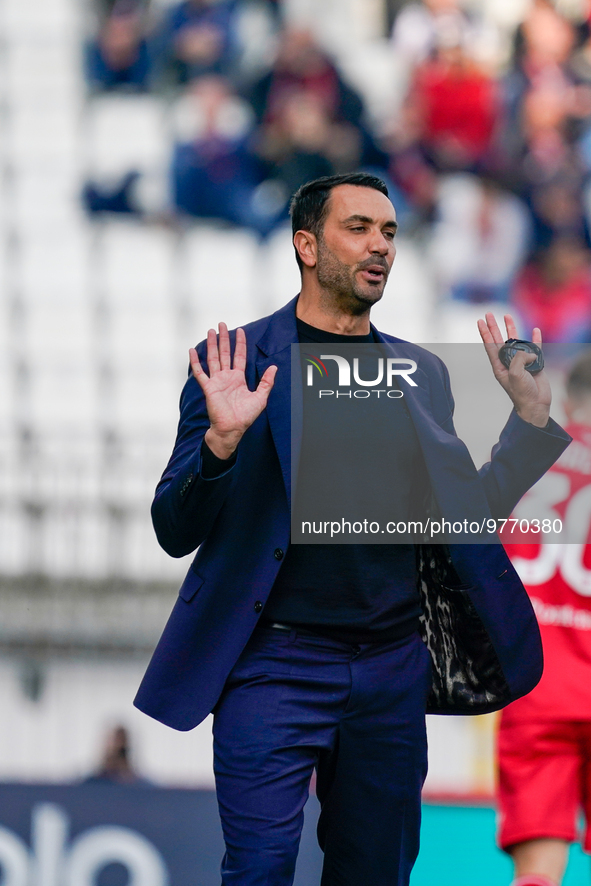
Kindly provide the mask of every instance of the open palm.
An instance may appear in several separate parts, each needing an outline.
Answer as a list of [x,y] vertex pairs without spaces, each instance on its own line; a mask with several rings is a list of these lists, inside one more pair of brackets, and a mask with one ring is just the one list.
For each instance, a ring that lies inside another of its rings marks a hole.
[[227,324],[219,323],[219,345],[215,330],[210,329],[207,338],[207,359],[209,375],[202,368],[195,348],[189,351],[193,375],[204,392],[210,424],[205,440],[218,457],[227,458],[235,449],[242,436],[264,409],[274,382],[277,366],[267,367],[255,391],[250,391],[245,380],[246,354],[246,338],[243,329],[237,329],[233,365]]

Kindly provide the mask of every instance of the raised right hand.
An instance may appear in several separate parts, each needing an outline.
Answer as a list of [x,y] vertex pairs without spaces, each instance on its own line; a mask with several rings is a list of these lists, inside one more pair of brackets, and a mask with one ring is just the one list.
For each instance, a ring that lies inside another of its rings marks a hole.
[[207,357],[209,377],[205,372],[193,347],[189,352],[192,372],[204,392],[210,425],[205,437],[207,445],[218,458],[227,459],[232,455],[245,431],[256,419],[266,406],[269,394],[273,386],[277,367],[272,365],[266,369],[255,391],[249,391],[245,380],[246,354],[246,338],[243,329],[237,328],[233,365],[232,364],[229,334],[225,323],[219,323],[219,348],[215,329],[209,329],[207,337]]
[[[548,422],[552,396],[550,385],[546,373],[542,371],[533,375],[525,370],[526,363],[534,361],[535,357],[522,351],[513,356],[509,370],[505,367],[497,355],[505,341],[493,313],[488,311],[484,320],[478,320],[478,328],[490,361],[495,377],[511,399],[518,415],[527,422],[544,429]],[[513,318],[509,313],[504,316],[508,338],[518,339],[518,334]],[[541,331],[537,326],[532,332],[532,342],[541,347],[542,342]]]

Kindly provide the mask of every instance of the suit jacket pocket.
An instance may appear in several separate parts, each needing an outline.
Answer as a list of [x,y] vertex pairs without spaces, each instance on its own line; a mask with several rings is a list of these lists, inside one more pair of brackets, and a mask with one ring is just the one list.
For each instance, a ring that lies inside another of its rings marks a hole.
[[204,582],[204,578],[194,572],[191,567],[180,589],[179,594],[187,603],[191,601],[200,589]]

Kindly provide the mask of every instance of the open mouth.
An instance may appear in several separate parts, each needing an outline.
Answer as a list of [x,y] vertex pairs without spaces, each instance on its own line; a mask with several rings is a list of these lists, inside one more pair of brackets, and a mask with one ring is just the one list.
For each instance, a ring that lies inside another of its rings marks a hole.
[[379,266],[370,266],[362,269],[362,270],[367,279],[373,282],[380,282],[385,279],[386,273],[383,267]]

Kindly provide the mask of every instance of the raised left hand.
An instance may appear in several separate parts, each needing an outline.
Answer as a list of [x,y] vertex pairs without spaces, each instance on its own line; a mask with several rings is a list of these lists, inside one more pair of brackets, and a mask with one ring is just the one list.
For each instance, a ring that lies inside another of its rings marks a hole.
[[[524,367],[535,360],[535,355],[521,351],[516,353],[508,370],[498,357],[499,349],[505,342],[493,313],[489,312],[485,316],[485,320],[478,320],[478,328],[493,370],[495,377],[510,397],[519,416],[524,420],[538,427],[545,427],[548,421],[551,401],[551,391],[549,382],[544,370],[533,375]],[[518,338],[516,327],[511,315],[505,314],[504,319],[508,338]],[[541,347],[542,342],[541,331],[536,326],[532,333],[532,342]]]

